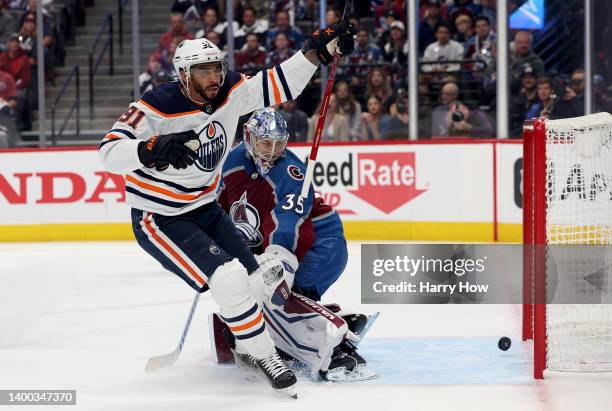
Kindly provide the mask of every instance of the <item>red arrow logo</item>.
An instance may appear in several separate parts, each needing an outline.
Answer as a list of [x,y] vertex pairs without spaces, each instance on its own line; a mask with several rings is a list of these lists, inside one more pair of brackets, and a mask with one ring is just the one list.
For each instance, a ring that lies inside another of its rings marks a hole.
[[357,178],[358,190],[348,190],[351,193],[387,214],[388,214],[420,195],[427,190],[416,188],[415,155],[414,151],[406,153],[361,153],[357,155]]

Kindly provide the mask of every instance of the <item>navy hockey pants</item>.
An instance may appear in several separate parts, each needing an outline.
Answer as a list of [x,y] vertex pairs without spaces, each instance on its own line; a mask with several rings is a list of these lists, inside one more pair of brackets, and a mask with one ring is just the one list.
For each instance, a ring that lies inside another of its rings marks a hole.
[[207,283],[209,278],[218,267],[235,258],[239,260],[249,273],[257,269],[258,265],[251,252],[231,220],[216,201],[178,216],[165,216],[136,209],[132,209],[132,227],[138,243],[145,251],[161,263],[163,267],[177,275],[198,292],[202,292],[208,289]]

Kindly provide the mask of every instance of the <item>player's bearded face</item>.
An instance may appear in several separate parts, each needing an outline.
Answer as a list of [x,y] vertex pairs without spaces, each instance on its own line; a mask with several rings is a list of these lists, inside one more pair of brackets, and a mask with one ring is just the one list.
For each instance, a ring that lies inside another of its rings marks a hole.
[[192,67],[191,70],[192,84],[194,89],[199,95],[208,100],[214,99],[219,92],[222,72],[222,68],[220,63],[216,63],[214,64],[203,64]]

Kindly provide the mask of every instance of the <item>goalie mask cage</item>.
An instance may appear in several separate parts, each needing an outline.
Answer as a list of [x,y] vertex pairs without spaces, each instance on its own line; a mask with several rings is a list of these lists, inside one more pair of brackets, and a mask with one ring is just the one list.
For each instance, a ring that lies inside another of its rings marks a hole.
[[[612,251],[612,155],[612,114],[599,113],[582,117],[559,120],[536,119],[524,125],[523,184],[523,340],[534,339],[534,378],[543,378],[544,369],[559,371],[588,372],[612,371]],[[562,288],[578,296],[592,293],[589,275],[593,273],[593,267],[600,268],[599,295],[601,304],[550,304],[552,295],[558,295]],[[589,250],[598,250],[597,258],[589,258]]]

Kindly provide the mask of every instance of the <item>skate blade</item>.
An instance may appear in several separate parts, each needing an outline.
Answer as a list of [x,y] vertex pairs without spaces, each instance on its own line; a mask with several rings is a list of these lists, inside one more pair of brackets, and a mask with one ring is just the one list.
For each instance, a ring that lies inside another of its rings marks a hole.
[[291,386],[283,389],[279,389],[276,391],[282,392],[290,396],[291,398],[296,399],[298,398],[298,395],[296,390],[294,386]]
[[375,379],[379,377],[377,373],[369,369],[367,366],[362,365],[351,371],[347,371],[345,367],[342,367],[328,372],[325,378],[329,381],[340,383],[346,383],[370,380]]

